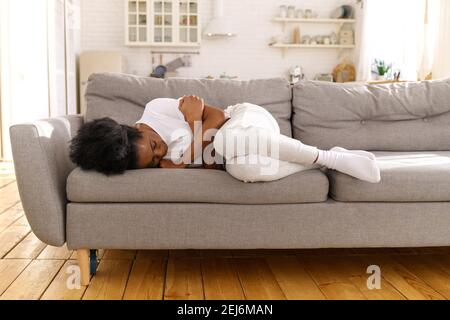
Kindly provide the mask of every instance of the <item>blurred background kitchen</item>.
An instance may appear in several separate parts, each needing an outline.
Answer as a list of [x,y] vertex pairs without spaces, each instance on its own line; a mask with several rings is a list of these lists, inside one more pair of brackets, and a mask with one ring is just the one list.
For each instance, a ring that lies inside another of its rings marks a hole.
[[89,75],[94,72],[120,72],[160,78],[180,77],[234,80],[239,79],[282,77],[294,83],[303,79],[343,82],[353,81],[388,82],[443,78],[450,76],[450,1],[442,0],[172,0],[0,0],[1,158],[7,160],[11,159],[8,130],[11,124],[84,111],[83,94]]

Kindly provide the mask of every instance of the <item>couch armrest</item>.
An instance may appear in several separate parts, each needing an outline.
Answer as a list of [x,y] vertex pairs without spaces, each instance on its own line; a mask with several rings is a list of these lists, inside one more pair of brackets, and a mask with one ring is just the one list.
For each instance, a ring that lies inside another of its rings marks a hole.
[[83,123],[83,116],[68,116],[38,121],[28,124],[23,124],[12,126],[10,132],[13,156],[18,187],[24,210],[31,227],[38,238],[49,245],[62,246],[66,240],[65,231],[66,209],[67,200],[66,193],[66,179],[75,166],[69,159],[69,142]]

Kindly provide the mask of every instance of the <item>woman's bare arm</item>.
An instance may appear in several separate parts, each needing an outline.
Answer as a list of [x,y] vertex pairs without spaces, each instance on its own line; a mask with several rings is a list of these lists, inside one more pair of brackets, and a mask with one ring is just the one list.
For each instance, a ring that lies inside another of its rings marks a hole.
[[[204,114],[203,131],[203,137],[205,137],[205,132],[211,129],[220,129],[224,125],[227,120],[225,114],[223,110],[219,108],[211,106],[205,106]],[[207,169],[218,169],[223,167],[221,165],[213,164],[209,165],[204,163],[204,167]],[[209,141],[203,141],[202,146],[202,154],[206,147],[214,141],[214,137]]]
[[[186,152],[183,158],[183,163],[192,163],[196,158],[197,154],[195,154],[195,148],[196,144],[198,149],[197,153],[201,151],[201,156],[203,156],[203,152],[212,141],[204,141],[205,134],[208,130],[215,129],[220,129],[226,121],[226,118],[223,110],[219,108],[207,105],[205,105],[203,99],[193,96],[185,97],[180,101],[180,111],[184,114],[185,118],[194,134],[194,138],[190,147]],[[165,163],[160,167],[185,168],[189,165],[185,164],[179,165]],[[216,170],[217,166],[213,165],[204,167],[208,168],[212,168]],[[194,127],[200,125],[202,126],[202,130]]]
[[188,165],[183,163],[181,164],[175,164],[170,160],[165,159],[161,160],[159,164],[159,168],[166,169],[184,169],[188,167]]

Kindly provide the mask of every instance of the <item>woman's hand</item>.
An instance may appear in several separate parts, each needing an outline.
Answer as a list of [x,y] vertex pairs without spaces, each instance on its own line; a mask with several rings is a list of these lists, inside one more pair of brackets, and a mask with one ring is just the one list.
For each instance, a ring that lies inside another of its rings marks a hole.
[[203,114],[205,106],[204,100],[196,96],[185,96],[180,100],[180,104],[179,109],[183,114],[187,123],[192,124],[197,121],[203,121]]

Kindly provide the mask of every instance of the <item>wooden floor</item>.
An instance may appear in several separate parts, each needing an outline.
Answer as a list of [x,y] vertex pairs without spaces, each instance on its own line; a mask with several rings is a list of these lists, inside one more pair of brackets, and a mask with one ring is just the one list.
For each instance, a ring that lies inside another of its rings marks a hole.
[[[294,250],[148,251],[100,251],[101,260],[97,275],[93,278],[90,286],[71,291],[66,286],[69,267],[76,264],[76,254],[64,248],[54,248],[39,241],[31,231],[22,209],[12,168],[3,164],[0,168],[0,299],[154,299],[315,299],[450,299],[450,248],[359,249]],[[382,275],[381,290],[368,290],[366,283],[368,275],[366,271],[369,265],[380,265]]]

